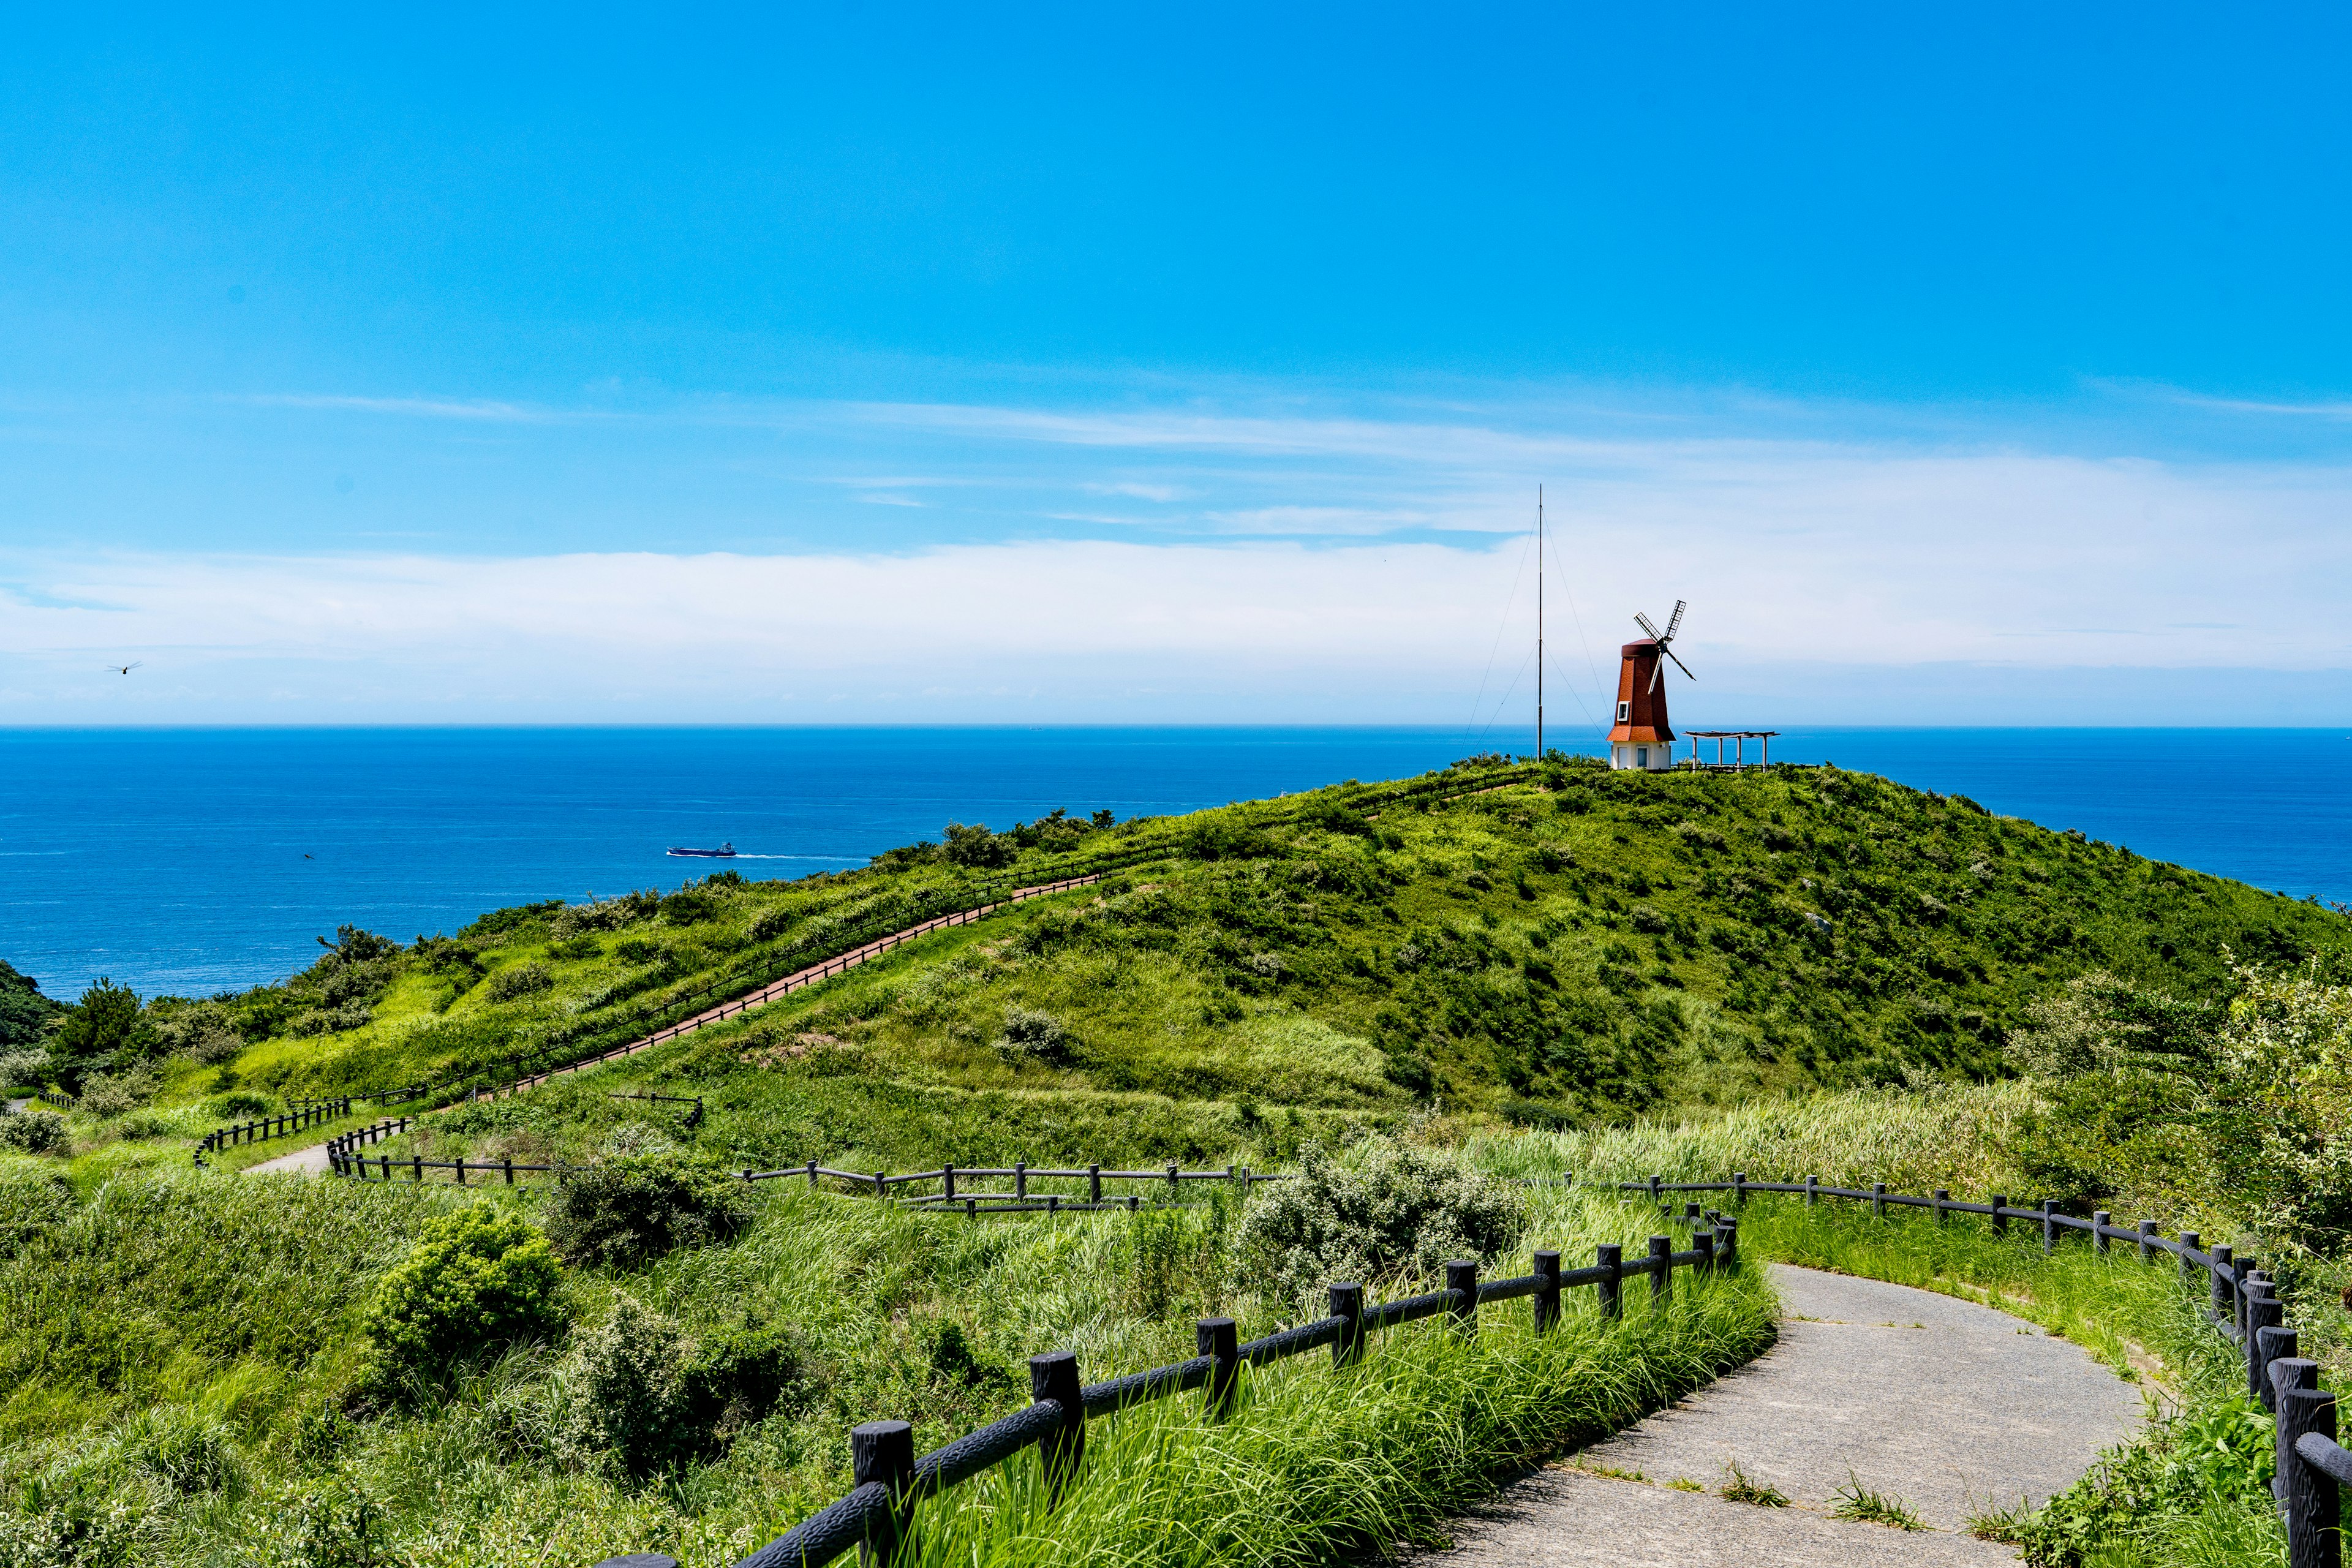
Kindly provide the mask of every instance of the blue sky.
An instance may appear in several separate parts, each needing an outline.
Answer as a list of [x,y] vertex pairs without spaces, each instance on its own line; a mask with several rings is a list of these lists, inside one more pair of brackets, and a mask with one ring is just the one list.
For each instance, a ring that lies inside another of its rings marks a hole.
[[536,9],[354,21],[308,11],[18,17],[0,94],[0,721],[1456,719],[1488,700],[1529,627],[1523,532],[1542,482],[1559,528],[1558,591],[1589,621],[1562,688],[1601,682],[1633,609],[1693,600],[1686,718],[1734,722],[2332,722],[2352,717],[2344,601],[2352,328],[2346,306],[2348,20],[2340,10],[2155,7],[1601,11],[1526,8],[984,12],[843,5],[759,16]]

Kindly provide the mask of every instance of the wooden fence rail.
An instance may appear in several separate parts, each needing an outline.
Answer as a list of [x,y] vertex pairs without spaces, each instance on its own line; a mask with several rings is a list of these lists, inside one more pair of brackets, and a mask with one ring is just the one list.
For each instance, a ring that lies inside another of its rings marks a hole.
[[2117,1226],[2110,1211],[2097,1211],[2088,1219],[2059,1212],[2054,1199],[2029,1207],[2011,1205],[2007,1194],[1991,1194],[1984,1204],[1953,1200],[1946,1188],[1927,1196],[1893,1193],[1878,1183],[1868,1191],[1823,1185],[1812,1175],[1798,1183],[1755,1182],[1737,1172],[1728,1182],[1667,1183],[1659,1175],[1617,1186],[1660,1199],[1666,1194],[1729,1192],[1737,1207],[1753,1192],[1801,1195],[1811,1207],[1823,1198],[1870,1203],[1880,1218],[1892,1207],[1927,1209],[1940,1225],[1952,1214],[1984,1215],[1997,1232],[2020,1220],[2039,1226],[2042,1251],[2052,1254],[2064,1231],[2084,1232],[2102,1254],[2119,1240],[2134,1246],[2142,1262],[2153,1264],[2162,1253],[2177,1259],[2182,1284],[2203,1297],[2205,1320],[2242,1353],[2246,1393],[2273,1415],[2276,1447],[2273,1488],[2288,1536],[2288,1568],[2341,1568],[2339,1522],[2341,1489],[2352,1485],[2352,1455],[2336,1442],[2337,1394],[2318,1389],[2318,1363],[2300,1355],[2297,1331],[2287,1324],[2273,1276],[2224,1244],[2205,1247],[2195,1231],[2168,1238],[2155,1219]]
[[[1671,1299],[1675,1269],[1736,1269],[1738,1260],[1737,1219],[1724,1216],[1710,1228],[1695,1230],[1688,1249],[1675,1250],[1670,1236],[1651,1237],[1645,1251],[1628,1259],[1622,1245],[1601,1244],[1591,1267],[1562,1270],[1557,1251],[1537,1251],[1528,1277],[1481,1281],[1475,1261],[1449,1262],[1444,1289],[1367,1307],[1360,1283],[1335,1283],[1327,1288],[1329,1316],[1242,1343],[1232,1318],[1209,1317],[1196,1323],[1196,1358],[1084,1386],[1076,1356],[1066,1350],[1031,1357],[1032,1405],[919,1458],[913,1451],[911,1425],[903,1421],[871,1421],[850,1429],[854,1489],[737,1564],[737,1568],[817,1568],[858,1547],[870,1568],[886,1568],[910,1546],[919,1508],[943,1491],[1036,1446],[1055,1496],[1066,1488],[1082,1463],[1088,1421],[1130,1405],[1200,1391],[1213,1420],[1232,1411],[1240,1365],[1264,1366],[1328,1346],[1336,1370],[1360,1361],[1372,1333],[1444,1315],[1454,1331],[1475,1335],[1484,1305],[1529,1297],[1535,1328],[1547,1331],[1560,1321],[1562,1292],[1591,1287],[1604,1316],[1622,1313],[1623,1281],[1649,1278],[1654,1305]],[[638,1556],[611,1563],[669,1563],[666,1557]]]

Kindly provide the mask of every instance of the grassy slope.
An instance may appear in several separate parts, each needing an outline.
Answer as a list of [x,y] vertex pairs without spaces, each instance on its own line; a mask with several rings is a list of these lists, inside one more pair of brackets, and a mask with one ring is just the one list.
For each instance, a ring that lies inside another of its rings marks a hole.
[[[738,1141],[747,1163],[863,1150],[889,1160],[1200,1156],[1233,1150],[1281,1154],[1294,1109],[1307,1120],[1392,1121],[1423,1103],[1527,1122],[1566,1123],[1664,1105],[1729,1104],[1783,1090],[1987,1074],[2002,1028],[2032,995],[2092,967],[2193,992],[2220,980],[2230,953],[2280,958],[2345,940],[2334,913],[1862,775],[1811,769],[1660,777],[1565,767],[1529,783],[1486,787],[1507,773],[1462,770],[1457,799],[1365,812],[1356,787],[1079,834],[1027,850],[991,885],[1037,879],[1110,853],[1135,861],[1102,884],[939,935],[668,1054],[658,1077],[718,1089],[763,1107]],[[583,1034],[735,973],[769,973],[869,928],[971,901],[982,876],[932,860],[672,899],[612,931],[569,931],[560,907],[497,911],[452,941],[339,971],[334,962],[226,1005],[248,1032],[272,1028],[219,1072],[174,1060],[164,1100],[184,1103],[233,1087],[295,1093],[371,1088],[496,1064],[518,1047]],[[1042,1050],[1001,1049],[1008,1006],[1050,1014],[1066,1034]],[[364,1026],[308,1036],[351,993],[377,997]],[[547,988],[500,998],[500,973],[544,971]],[[111,1169],[164,1152],[152,1139],[104,1155]]]
[[[420,1408],[349,1415],[361,1312],[373,1283],[431,1216],[464,1201],[531,1204],[534,1196],[182,1175],[111,1184],[91,1201],[47,1212],[44,1229],[0,1263],[0,1480],[16,1508],[0,1510],[0,1547],[12,1562],[247,1563],[258,1541],[291,1562],[354,1562],[350,1519],[362,1499],[378,1508],[399,1561],[424,1565],[589,1562],[629,1548],[660,1548],[698,1564],[730,1562],[846,1487],[845,1426],[886,1414],[912,1419],[922,1449],[1027,1402],[1024,1355],[1072,1347],[1090,1378],[1190,1356],[1194,1315],[1228,1310],[1255,1335],[1281,1312],[1234,1286],[1223,1209],[971,1225],[781,1187],[763,1189],[754,1226],[733,1244],[678,1253],[630,1276],[572,1272],[562,1289],[575,1321],[598,1323],[625,1291],[699,1337],[759,1319],[792,1325],[814,1374],[782,1412],[746,1430],[725,1453],[644,1482],[619,1480],[565,1442],[577,1387],[561,1348],[517,1352]],[[1053,1533],[1076,1531],[1091,1561],[1104,1533],[1184,1535],[1237,1527],[1284,1547],[1256,1561],[1318,1561],[1332,1544],[1421,1530],[1511,1455],[1592,1436],[1749,1356],[1769,1340],[1769,1305],[1751,1279],[1685,1289],[1675,1317],[1604,1328],[1581,1303],[1567,1334],[1536,1347],[1518,1305],[1496,1308],[1474,1353],[1451,1345],[1438,1324],[1387,1335],[1368,1377],[1341,1383],[1320,1354],[1263,1376],[1256,1404],[1229,1428],[1208,1428],[1192,1399],[1097,1431],[1097,1468],[1116,1482],[1140,1465],[1170,1496],[1151,1519],[1120,1518],[1132,1489],[1099,1485],[1024,1547],[1000,1541],[988,1556],[1045,1554]],[[1554,1190],[1536,1195],[1514,1259],[1544,1244],[1580,1255],[1642,1221],[1621,1204]],[[989,1538],[1007,1521],[989,1505],[1024,1497],[1021,1468],[958,1497],[960,1534]],[[1365,1469],[1374,1441],[1391,1445],[1378,1475]]]

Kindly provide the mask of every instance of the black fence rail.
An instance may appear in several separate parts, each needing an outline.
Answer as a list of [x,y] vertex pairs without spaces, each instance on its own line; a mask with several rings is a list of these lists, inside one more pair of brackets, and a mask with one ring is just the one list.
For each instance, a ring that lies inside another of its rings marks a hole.
[[[1360,1283],[1334,1283],[1328,1288],[1328,1316],[1249,1342],[1240,1342],[1234,1319],[1207,1317],[1196,1322],[1196,1358],[1091,1384],[1083,1384],[1076,1353],[1059,1351],[1030,1358],[1033,1403],[1018,1412],[918,1458],[908,1422],[870,1421],[850,1429],[854,1489],[738,1563],[735,1568],[818,1568],[856,1547],[870,1568],[886,1568],[910,1547],[921,1507],[949,1489],[1034,1447],[1040,1451],[1052,1495],[1057,1499],[1081,1468],[1088,1421],[1141,1403],[1201,1392],[1211,1419],[1223,1419],[1234,1408],[1241,1366],[1265,1366],[1328,1346],[1334,1368],[1344,1370],[1361,1359],[1374,1332],[1444,1316],[1454,1331],[1475,1336],[1482,1306],[1530,1298],[1535,1328],[1548,1331],[1561,1320],[1563,1291],[1591,1288],[1604,1317],[1622,1314],[1626,1280],[1648,1278],[1654,1307],[1670,1300],[1676,1268],[1705,1274],[1738,1267],[1737,1220],[1727,1216],[1710,1229],[1694,1230],[1691,1247],[1676,1251],[1670,1236],[1649,1237],[1645,1252],[1628,1258],[1620,1244],[1598,1246],[1593,1266],[1563,1270],[1559,1252],[1537,1251],[1529,1276],[1481,1281],[1475,1262],[1449,1262],[1444,1289],[1379,1305],[1366,1305]],[[655,1563],[668,1560],[642,1556],[617,1562]]]
[[199,1153],[209,1153],[231,1147],[289,1137],[350,1115],[353,1097],[309,1101],[283,1115],[265,1117],[213,1131],[203,1137],[198,1145]]
[[1731,1193],[1737,1207],[1754,1193],[1802,1195],[1810,1207],[1823,1198],[1870,1203],[1881,1219],[1893,1208],[1927,1209],[1940,1225],[1952,1214],[1985,1215],[1997,1232],[2021,1221],[2039,1226],[2042,1252],[2053,1253],[2065,1232],[2084,1232],[2101,1254],[2119,1241],[2135,1247],[2142,1262],[2154,1264],[2161,1254],[2177,1259],[2182,1284],[2202,1299],[2205,1320],[2242,1355],[2246,1393],[2273,1415],[2276,1447],[2273,1487],[2287,1532],[2289,1568],[2341,1568],[2340,1493],[2352,1483],[2352,1455],[2337,1444],[2337,1394],[2318,1388],[2318,1363],[2299,1354],[2298,1333],[2286,1321],[2273,1277],[2252,1259],[2237,1258],[2229,1244],[2206,1247],[2196,1231],[2168,1237],[2152,1218],[2117,1226],[2110,1211],[2097,1211],[2088,1219],[2059,1212],[2055,1199],[2030,1206],[2011,1205],[2007,1194],[1990,1194],[1984,1204],[1955,1200],[1945,1188],[1925,1196],[1890,1192],[1883,1183],[1864,1190],[1823,1185],[1812,1175],[1796,1183],[1755,1182],[1737,1172],[1728,1182],[1666,1183],[1660,1175],[1616,1185],[1662,1201],[1666,1194]]
[[62,1112],[73,1110],[79,1102],[74,1097],[45,1089],[36,1091],[30,1098]]

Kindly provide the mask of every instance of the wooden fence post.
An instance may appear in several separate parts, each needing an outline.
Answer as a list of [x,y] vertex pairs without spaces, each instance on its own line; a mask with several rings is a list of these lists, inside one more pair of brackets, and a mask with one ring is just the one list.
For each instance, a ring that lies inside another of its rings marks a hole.
[[1449,1309],[1450,1315],[1457,1328],[1465,1334],[1475,1334],[1476,1331],[1478,1273],[1476,1261],[1457,1261],[1446,1263],[1447,1289],[1454,1298]]
[[2093,1219],[2095,1247],[2099,1254],[2105,1255],[2110,1253],[2110,1238],[2107,1232],[2112,1223],[2112,1214],[2108,1211],[2095,1211]]
[[1549,1330],[1559,1322],[1560,1309],[1560,1255],[1555,1250],[1538,1250],[1533,1255],[1533,1271],[1539,1282],[1533,1298],[1533,1325],[1538,1332]]
[[1718,1266],[1726,1269],[1735,1269],[1738,1265],[1738,1221],[1735,1218],[1727,1218],[1719,1225],[1717,1232],[1719,1250],[1717,1260]]
[[1940,1226],[1947,1223],[1949,1196],[1948,1189],[1937,1188],[1933,1190],[1933,1201],[1932,1205],[1935,1223]]
[[818,1171],[818,1161],[812,1159],[807,1162],[807,1173],[809,1184],[813,1191],[819,1186]]
[[422,1174],[423,1164],[421,1154],[412,1155],[412,1176],[414,1182],[421,1184],[423,1179]]
[[2242,1352],[2246,1366],[2245,1391],[2251,1398],[2266,1403],[2269,1380],[2262,1337],[2265,1330],[2276,1331],[2284,1326],[2284,1309],[2273,1296],[2249,1289],[2244,1307]]
[[1237,1389],[1237,1375],[1239,1367],[1237,1326],[1234,1319],[1219,1316],[1200,1319],[1196,1325],[1196,1352],[1212,1362],[1207,1401],[1211,1419],[1222,1422],[1230,1415]]
[[1885,1217],[1886,1210],[1885,1201],[1886,1183],[1875,1181],[1873,1184],[1873,1210],[1874,1218],[1882,1220]]
[[2040,1204],[2042,1226],[2042,1249],[2046,1258],[2053,1253],[2057,1228],[2055,1224],[2056,1200],[2046,1197]]
[[2155,1220],[2144,1218],[2137,1222],[2137,1229],[2138,1237],[2137,1246],[2140,1258],[2143,1263],[2153,1262],[2156,1251],[2154,1241],[2158,1228]]
[[877,1171],[873,1175],[874,1194],[877,1199],[887,1198],[887,1172]]
[[1648,1190],[1651,1200],[1654,1203],[1661,1199],[1661,1188],[1663,1178],[1661,1174],[1654,1173],[1648,1179]]
[[1819,1177],[1809,1173],[1804,1179],[1805,1194],[1805,1205],[1808,1209],[1815,1207],[1818,1202]]
[[1176,1163],[1171,1163],[1167,1168],[1170,1189],[1170,1201],[1173,1203],[1178,1201],[1181,1195],[1180,1182],[1180,1167]]
[[1025,1159],[1017,1160],[1014,1170],[1016,1199],[1025,1199],[1027,1195],[1027,1170]]
[[2336,1396],[2330,1393],[2298,1387],[2278,1391],[2284,1406],[2279,1427],[2282,1452],[2294,1456],[2283,1476],[2290,1568],[2340,1568],[2339,1489],[2336,1481],[2302,1457],[2293,1441],[2310,1432],[2333,1442],[2336,1436]]
[[1089,1189],[1089,1203],[1098,1205],[1102,1201],[1101,1167],[1100,1161],[1089,1162],[1088,1169]]
[[1651,1276],[1653,1308],[1664,1306],[1671,1295],[1672,1240],[1670,1237],[1653,1236],[1649,1239],[1649,1255],[1654,1269]]
[[950,1163],[942,1165],[942,1178],[943,1184],[942,1195],[945,1200],[952,1201],[956,1197],[955,1182],[955,1169]]
[[1733,1179],[1734,1199],[1736,1206],[1744,1207],[1747,1201],[1748,1174],[1744,1172],[1734,1172]]
[[[2261,1384],[2257,1395],[2265,1409],[2276,1413],[2275,1383],[2281,1364],[2293,1363],[2300,1359],[2297,1331],[2283,1325],[2265,1325],[2256,1331],[2255,1347],[2261,1367]],[[2280,1304],[2273,1300],[2269,1305],[2278,1310]]]
[[2009,1203],[2005,1194],[1994,1194],[1991,1198],[1990,1206],[1992,1210],[1991,1226],[1996,1233],[2006,1233],[2008,1226],[2008,1216],[2003,1211]]
[[1693,1235],[1693,1246],[1698,1256],[1695,1268],[1696,1276],[1703,1278],[1711,1274],[1714,1268],[1715,1234],[1706,1230],[1696,1230]]
[[1334,1283],[1328,1287],[1329,1315],[1343,1321],[1339,1334],[1333,1345],[1334,1367],[1350,1367],[1360,1359],[1364,1346],[1365,1335],[1362,1319],[1362,1285],[1356,1283]]
[[904,1421],[877,1421],[852,1427],[853,1484],[859,1486],[879,1483],[890,1490],[890,1505],[878,1525],[871,1527],[859,1552],[865,1568],[887,1568],[910,1542],[914,1460],[911,1426]]
[[1053,1500],[1056,1501],[1084,1459],[1086,1424],[1076,1358],[1073,1352],[1055,1352],[1030,1358],[1034,1404],[1051,1400],[1058,1404],[1062,1413],[1058,1423],[1038,1443]]
[[1596,1265],[1608,1271],[1597,1283],[1596,1294],[1600,1310],[1604,1319],[1615,1319],[1621,1315],[1621,1295],[1622,1274],[1622,1249],[1620,1244],[1599,1244],[1596,1248]]

